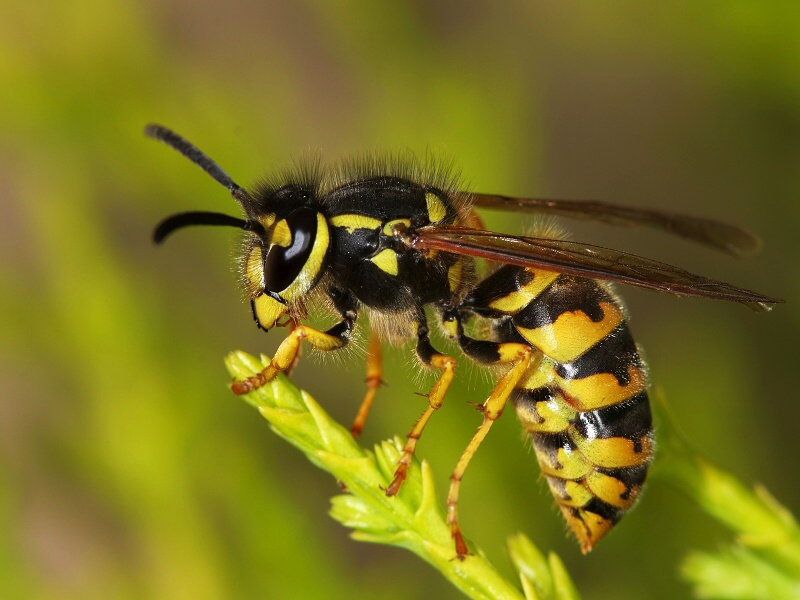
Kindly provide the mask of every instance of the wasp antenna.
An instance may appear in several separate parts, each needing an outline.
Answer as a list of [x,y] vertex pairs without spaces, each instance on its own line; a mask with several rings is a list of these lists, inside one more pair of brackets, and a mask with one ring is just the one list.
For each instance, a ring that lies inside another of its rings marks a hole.
[[171,147],[200,167],[214,179],[229,190],[232,196],[241,203],[252,202],[251,198],[247,192],[232,180],[230,176],[212,159],[190,142],[178,134],[163,126],[155,124],[147,124],[144,130],[145,135],[152,138],[163,142]]
[[200,211],[194,211],[175,214],[166,218],[159,223],[153,233],[153,239],[156,244],[160,244],[165,238],[178,229],[189,226],[202,225],[225,226],[231,226],[246,230],[251,230],[251,222],[224,214],[220,213]]

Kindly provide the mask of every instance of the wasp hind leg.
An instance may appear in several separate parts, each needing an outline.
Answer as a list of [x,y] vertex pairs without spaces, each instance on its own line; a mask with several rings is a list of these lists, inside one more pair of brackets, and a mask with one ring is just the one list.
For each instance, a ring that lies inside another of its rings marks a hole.
[[424,364],[442,371],[439,377],[428,395],[428,406],[419,418],[409,433],[395,472],[391,482],[385,491],[387,496],[397,495],[405,479],[418,441],[426,425],[433,413],[441,407],[448,389],[453,379],[457,362],[454,358],[440,353],[432,345],[429,338],[429,330],[426,322],[422,319],[418,326],[416,354]]
[[281,372],[286,371],[293,367],[297,358],[301,345],[301,341],[305,340],[318,350],[327,351],[335,350],[345,347],[355,326],[357,314],[353,308],[341,311],[342,320],[337,324],[324,332],[309,326],[301,324],[294,328],[279,346],[269,365],[259,373],[243,380],[232,382],[231,389],[237,395],[243,395],[266,384],[277,376]]
[[459,345],[466,354],[478,362],[492,365],[511,364],[510,368],[498,381],[487,399],[479,409],[483,416],[483,420],[459,459],[450,477],[451,481],[446,503],[447,515],[447,523],[450,527],[458,559],[463,560],[469,553],[467,546],[458,523],[458,502],[461,482],[470,461],[485,438],[495,421],[500,417],[511,394],[525,375],[530,366],[534,350],[529,344],[510,342],[498,342],[475,340],[464,335],[459,322],[457,326]]

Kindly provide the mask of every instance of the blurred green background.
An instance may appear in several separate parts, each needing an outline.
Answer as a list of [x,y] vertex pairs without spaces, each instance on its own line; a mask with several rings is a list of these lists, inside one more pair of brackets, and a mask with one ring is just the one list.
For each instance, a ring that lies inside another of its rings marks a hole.
[[[741,262],[661,235],[579,223],[572,238],[627,249],[789,300],[766,316],[738,306],[622,289],[653,374],[697,450],[749,483],[762,482],[791,510],[799,509],[800,280],[800,6],[795,3],[492,2],[189,2],[9,0],[0,5],[0,590],[2,598],[459,597],[435,571],[402,550],[357,544],[325,514],[337,485],[270,432],[262,418],[228,391],[222,356],[233,348],[271,353],[283,336],[256,330],[232,272],[233,231],[186,231],[159,249],[149,241],[154,223],[171,212],[191,209],[237,211],[226,191],[176,153],[142,136],[146,121],[163,122],[198,144],[243,185],[280,167],[310,147],[331,159],[362,150],[432,149],[455,159],[472,190],[513,194],[602,199],[716,217],[748,226],[765,239],[764,253]],[[657,463],[641,505],[587,558],[568,537],[511,413],[500,421],[466,473],[461,508],[463,528],[511,578],[503,540],[522,529],[542,548],[559,552],[586,598],[672,598],[689,594],[676,571],[687,548],[716,549],[729,535],[658,479]],[[458,383],[420,443],[419,454],[431,462],[443,492],[450,470],[480,419],[465,402],[482,400],[488,388],[478,372],[462,366]],[[408,348],[387,352],[386,382],[363,437],[366,443],[407,432],[423,405]],[[363,363],[303,361],[293,377],[342,421],[349,424],[363,392]],[[514,232],[520,219],[491,216],[490,225]]]

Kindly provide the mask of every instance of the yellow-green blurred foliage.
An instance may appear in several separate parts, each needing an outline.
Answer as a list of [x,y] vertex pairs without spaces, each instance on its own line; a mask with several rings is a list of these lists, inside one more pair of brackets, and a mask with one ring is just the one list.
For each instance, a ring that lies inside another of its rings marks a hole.
[[[171,212],[191,209],[237,211],[226,191],[175,152],[142,137],[145,122],[161,121],[200,145],[243,185],[274,170],[310,148],[330,158],[363,150],[432,149],[455,159],[472,189],[502,193],[608,199],[717,217],[748,226],[765,238],[762,256],[739,262],[661,235],[579,224],[572,237],[641,253],[790,300],[766,316],[735,306],[624,289],[637,335],[678,420],[696,448],[745,482],[760,481],[791,510],[798,513],[800,282],[800,5],[768,2],[409,2],[188,2],[5,0],[0,12],[0,597],[319,598],[439,598],[459,595],[433,569],[398,549],[357,544],[326,514],[336,486],[271,432],[261,418],[229,392],[222,357],[233,348],[272,353],[282,334],[256,331],[231,269],[235,235],[229,230],[187,230],[157,250],[148,237],[156,221]],[[541,549],[558,551],[586,598],[672,598],[688,594],[677,567],[687,548],[714,550],[728,535],[658,477],[658,463],[641,505],[587,558],[568,538],[511,413],[501,420],[474,460],[463,485],[462,526],[510,577],[514,571],[502,555],[506,535],[526,531]],[[480,418],[465,402],[482,400],[488,388],[480,373],[463,366],[456,386],[419,445],[419,453],[431,462],[440,489]],[[367,443],[407,432],[423,405],[407,348],[387,352],[386,382],[365,434]],[[304,360],[293,377],[341,420],[349,423],[362,393],[363,365],[354,358],[350,368]],[[492,227],[514,229],[520,219],[491,219]]]

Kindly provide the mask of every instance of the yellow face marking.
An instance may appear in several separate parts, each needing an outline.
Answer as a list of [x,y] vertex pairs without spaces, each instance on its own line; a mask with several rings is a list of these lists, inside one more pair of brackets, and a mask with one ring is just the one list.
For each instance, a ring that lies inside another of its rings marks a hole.
[[396,253],[390,249],[385,249],[369,260],[383,271],[391,275],[396,276],[398,273],[398,265]]
[[508,314],[514,314],[523,308],[541,294],[559,275],[558,273],[537,270],[537,271],[528,270],[534,274],[533,280],[516,291],[503,297],[497,299],[490,303],[489,307]]
[[286,220],[279,220],[274,226],[271,232],[270,243],[276,245],[283,247],[289,247],[292,242],[292,234],[290,229]]
[[637,466],[649,461],[652,456],[652,442],[650,436],[643,436],[640,442],[641,452],[635,452],[634,442],[626,438],[619,437],[609,438],[598,438],[588,441],[573,429],[570,436],[586,459],[595,465],[602,468],[619,468]]
[[621,386],[615,376],[609,373],[601,373],[580,379],[565,380],[555,375],[558,384],[568,397],[569,402],[577,409],[581,411],[593,410],[616,404],[646,390],[647,386],[647,380],[642,369],[630,364],[627,371],[630,378],[628,385]]
[[330,220],[331,226],[345,228],[351,234],[357,229],[369,229],[373,230],[381,228],[382,220],[358,214],[343,214],[334,216]]
[[604,318],[595,323],[583,311],[567,312],[561,314],[554,323],[533,329],[516,327],[520,334],[535,347],[548,356],[561,363],[571,362],[609,334],[623,319],[623,315],[620,309],[613,304],[601,301],[600,305],[604,312]]
[[435,193],[428,192],[425,197],[427,206],[427,211],[429,219],[431,223],[436,223],[444,219],[447,213],[446,207],[440,198]]
[[411,227],[411,223],[410,219],[396,219],[387,222],[383,227],[383,233],[391,238],[393,235],[392,229],[393,229],[395,225],[402,224],[407,227]]
[[586,478],[586,484],[593,494],[607,503],[619,508],[626,509],[634,504],[637,494],[637,488],[629,491],[626,485],[621,481],[611,476],[598,471],[595,471]]
[[252,291],[260,291],[264,289],[263,253],[260,246],[254,244],[250,249],[246,261],[244,274],[247,282],[248,289]]
[[456,263],[451,266],[448,270],[448,278],[449,288],[451,292],[455,291],[459,286],[461,282],[462,270],[462,263],[460,259]]
[[269,329],[273,327],[277,321],[287,310],[287,306],[275,300],[267,294],[263,294],[253,299],[253,305],[254,313],[260,326],[265,329]]

